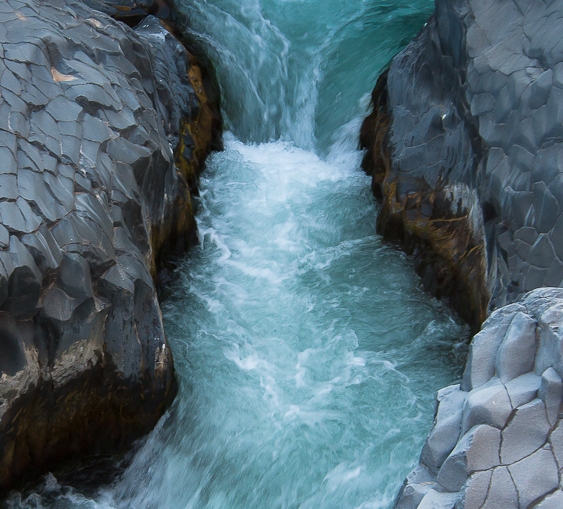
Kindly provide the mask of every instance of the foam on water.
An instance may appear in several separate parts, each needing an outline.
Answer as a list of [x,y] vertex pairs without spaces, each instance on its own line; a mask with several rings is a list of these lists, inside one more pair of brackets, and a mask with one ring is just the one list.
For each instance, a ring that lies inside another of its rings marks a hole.
[[7,508],[181,509],[390,508],[405,475],[415,464],[432,419],[435,391],[458,377],[463,356],[465,331],[443,305],[423,292],[408,257],[384,244],[375,233],[376,208],[368,177],[358,168],[362,155],[357,149],[357,134],[376,75],[390,57],[420,27],[431,8],[431,1],[327,0],[320,5],[312,0],[202,0],[178,4],[190,20],[190,33],[202,43],[217,65],[224,98],[224,114],[233,133],[226,133],[226,151],[212,155],[201,180],[198,219],[200,243],[180,265],[162,309],[180,384],[178,398],[154,431],[139,447],[125,471],[109,485],[85,487],[52,474],[30,492],[12,494]]
[[450,382],[458,374],[462,329],[440,303],[423,294],[407,257],[384,245],[374,233],[375,207],[367,177],[357,169],[357,154],[351,149],[328,162],[285,141],[248,145],[227,134],[226,151],[213,155],[201,184],[201,201],[198,219],[201,244],[177,271],[178,280],[163,308],[181,385],[180,393],[169,414],[141,448],[120,480],[94,497],[85,497],[73,489],[50,486],[56,502],[42,505],[49,497],[12,501],[12,507],[179,508],[389,508],[402,479],[415,462],[432,417],[434,390]]

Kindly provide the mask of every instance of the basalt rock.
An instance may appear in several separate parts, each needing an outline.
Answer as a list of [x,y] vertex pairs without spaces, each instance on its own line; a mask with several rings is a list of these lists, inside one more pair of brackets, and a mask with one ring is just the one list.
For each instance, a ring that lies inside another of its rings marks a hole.
[[210,148],[219,146],[220,119],[197,62],[156,18],[148,17],[136,31],[77,0],[6,0],[0,3],[0,492],[69,458],[81,454],[120,450],[151,429],[176,394],[172,356],[165,337],[154,280],[164,256],[187,247],[196,232],[191,198],[204,157]]
[[373,111],[363,124],[361,143],[367,150],[363,165],[373,176],[374,193],[383,200],[377,226],[382,233],[415,254],[424,284],[440,296],[446,296],[475,330],[482,329],[473,339],[462,383],[439,391],[434,425],[423,449],[418,467],[408,476],[396,502],[397,509],[522,509],[563,507],[561,477],[563,462],[561,407],[563,400],[563,312],[563,186],[563,136],[561,112],[563,107],[563,45],[558,34],[563,1],[436,0],[436,11],[412,43],[392,61],[389,71],[381,76],[373,93]]
[[526,292],[542,286],[560,286],[563,280],[563,194],[560,155],[563,139],[560,114],[563,98],[559,67],[563,68],[563,47],[556,36],[558,15],[563,11],[563,1],[510,1],[436,0],[436,12],[413,42],[394,59],[387,74],[382,76],[373,94],[374,109],[362,128],[362,145],[368,149],[363,166],[374,175],[374,187],[383,201],[377,227],[387,238],[403,243],[409,252],[415,253],[424,284],[440,296],[448,296],[457,310],[477,330],[490,311],[518,299]]
[[563,425],[560,418],[563,395],[563,288],[541,288],[528,293],[521,302],[508,305],[492,313],[472,342],[469,358],[462,382],[439,392],[434,425],[424,447],[419,466],[407,479],[396,503],[396,509],[434,508],[453,509],[484,509],[501,507],[505,509],[552,508],[561,507],[563,488],[560,481],[563,462]]
[[115,19],[123,22],[131,26],[135,26],[148,15],[151,15],[161,19],[168,20],[176,13],[170,7],[169,0],[83,0],[86,5],[92,8],[103,12],[109,15]]

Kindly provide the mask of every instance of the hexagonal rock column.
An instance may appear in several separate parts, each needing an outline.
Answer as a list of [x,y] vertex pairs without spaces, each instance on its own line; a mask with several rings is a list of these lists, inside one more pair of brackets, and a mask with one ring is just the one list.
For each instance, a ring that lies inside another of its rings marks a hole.
[[416,38],[397,56],[374,90],[374,110],[362,127],[362,143],[368,150],[363,166],[373,175],[374,189],[383,201],[377,227],[384,235],[403,244],[408,251],[416,254],[418,268],[426,286],[440,296],[446,296],[476,332],[491,310],[517,300],[525,292],[543,286],[561,286],[563,279],[563,182],[562,167],[563,130],[563,45],[558,37],[563,0],[436,0],[436,11]]
[[173,398],[175,390],[172,356],[166,341],[153,278],[160,253],[185,247],[194,231],[189,181],[212,142],[213,117],[198,71],[185,50],[156,20],[148,18],[138,33],[75,0],[3,0],[0,9],[0,492],[76,454],[115,451],[151,429]]
[[530,292],[520,303],[508,305],[492,313],[472,342],[469,358],[461,384],[449,387],[439,392],[434,425],[421,454],[420,463],[407,479],[396,504],[396,509],[487,509],[491,508],[516,509],[554,509],[563,507],[563,488],[561,484],[561,474],[563,467],[563,425],[560,414],[563,397],[563,289],[542,288]]

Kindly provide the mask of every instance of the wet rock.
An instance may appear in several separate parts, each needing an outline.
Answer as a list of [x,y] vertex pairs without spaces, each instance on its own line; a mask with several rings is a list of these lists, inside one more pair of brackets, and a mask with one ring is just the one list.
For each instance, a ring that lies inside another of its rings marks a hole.
[[[374,193],[382,202],[377,228],[387,238],[402,245],[414,257],[424,285],[439,297],[446,297],[476,332],[460,388],[468,394],[464,403],[460,439],[436,473],[436,458],[444,456],[434,438],[447,428],[449,417],[438,415],[420,460],[437,484],[414,507],[420,507],[441,491],[458,496],[461,507],[504,508],[550,507],[561,498],[557,471],[563,457],[560,425],[563,365],[563,158],[563,46],[558,35],[557,21],[563,9],[563,1],[436,0],[435,12],[415,39],[398,55],[378,81],[372,95],[373,110],[362,126],[361,143],[367,150],[362,166],[371,174]],[[497,429],[502,438],[493,455],[500,454],[500,464],[487,466],[470,476],[468,459],[477,445],[463,440],[466,433],[483,426]],[[443,451],[450,449],[450,436],[444,440]]]
[[[217,105],[208,99],[198,63],[158,20],[151,18],[136,32],[94,8],[111,7],[120,12],[163,12],[161,2],[143,1],[128,2],[63,0],[52,2],[22,0],[0,4],[0,401],[0,492],[77,454],[120,450],[152,428],[174,396],[175,385],[172,356],[165,338],[154,279],[165,255],[188,247],[195,231],[191,193],[205,156],[212,146],[218,147]],[[190,138],[198,148],[188,162],[182,155],[183,132],[191,131],[199,135]],[[187,177],[181,170],[183,166],[192,169]]]
[[[560,157],[563,135],[560,129],[562,96],[560,80],[563,52],[556,36],[549,35],[548,30],[556,30],[553,21],[563,7],[561,0],[547,3],[535,0],[522,7],[520,2],[462,0],[458,2],[436,0],[436,11],[420,33],[394,60],[373,91],[374,109],[362,128],[361,144],[368,150],[363,165],[374,177],[374,189],[383,202],[377,228],[387,237],[404,245],[406,250],[417,254],[418,269],[426,286],[440,296],[446,296],[477,331],[490,310],[517,300],[523,293],[542,286],[560,286],[563,281],[563,246],[560,217],[563,212]],[[490,19],[503,20],[495,25]]]
[[[563,289],[542,288],[525,295],[521,303],[509,305],[493,313],[475,339],[492,338],[492,331],[501,332],[494,344],[505,346],[487,350],[493,355],[487,365],[503,366],[499,358],[527,352],[533,357],[525,359],[528,372],[521,374],[520,368],[510,374],[519,375],[503,383],[497,370],[489,381],[475,386],[464,398],[461,426],[462,433],[438,471],[428,468],[428,452],[423,450],[419,466],[426,474],[423,485],[430,486],[435,491],[451,494],[464,508],[507,508],[552,507],[560,498],[559,478],[563,461],[563,434],[560,417],[560,408],[563,401],[562,383],[559,373],[563,359],[562,343],[559,330],[563,330]],[[421,482],[413,475],[407,479],[401,495],[397,498],[408,508],[422,507]],[[428,442],[448,425],[451,415],[438,411]],[[443,390],[446,395],[455,394],[450,387]],[[473,367],[468,365],[464,383],[469,385],[467,370]],[[477,343],[473,351],[480,351]]]

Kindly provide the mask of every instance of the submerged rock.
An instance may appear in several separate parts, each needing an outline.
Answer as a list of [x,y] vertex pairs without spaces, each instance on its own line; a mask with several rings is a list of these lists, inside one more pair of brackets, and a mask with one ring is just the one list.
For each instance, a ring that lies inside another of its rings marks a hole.
[[199,167],[210,148],[216,146],[220,120],[196,61],[156,18],[149,18],[135,31],[76,0],[5,0],[0,7],[0,492],[76,454],[116,451],[152,428],[175,394],[173,362],[163,328],[154,279],[163,256],[186,247],[196,232],[190,193],[195,189]]

